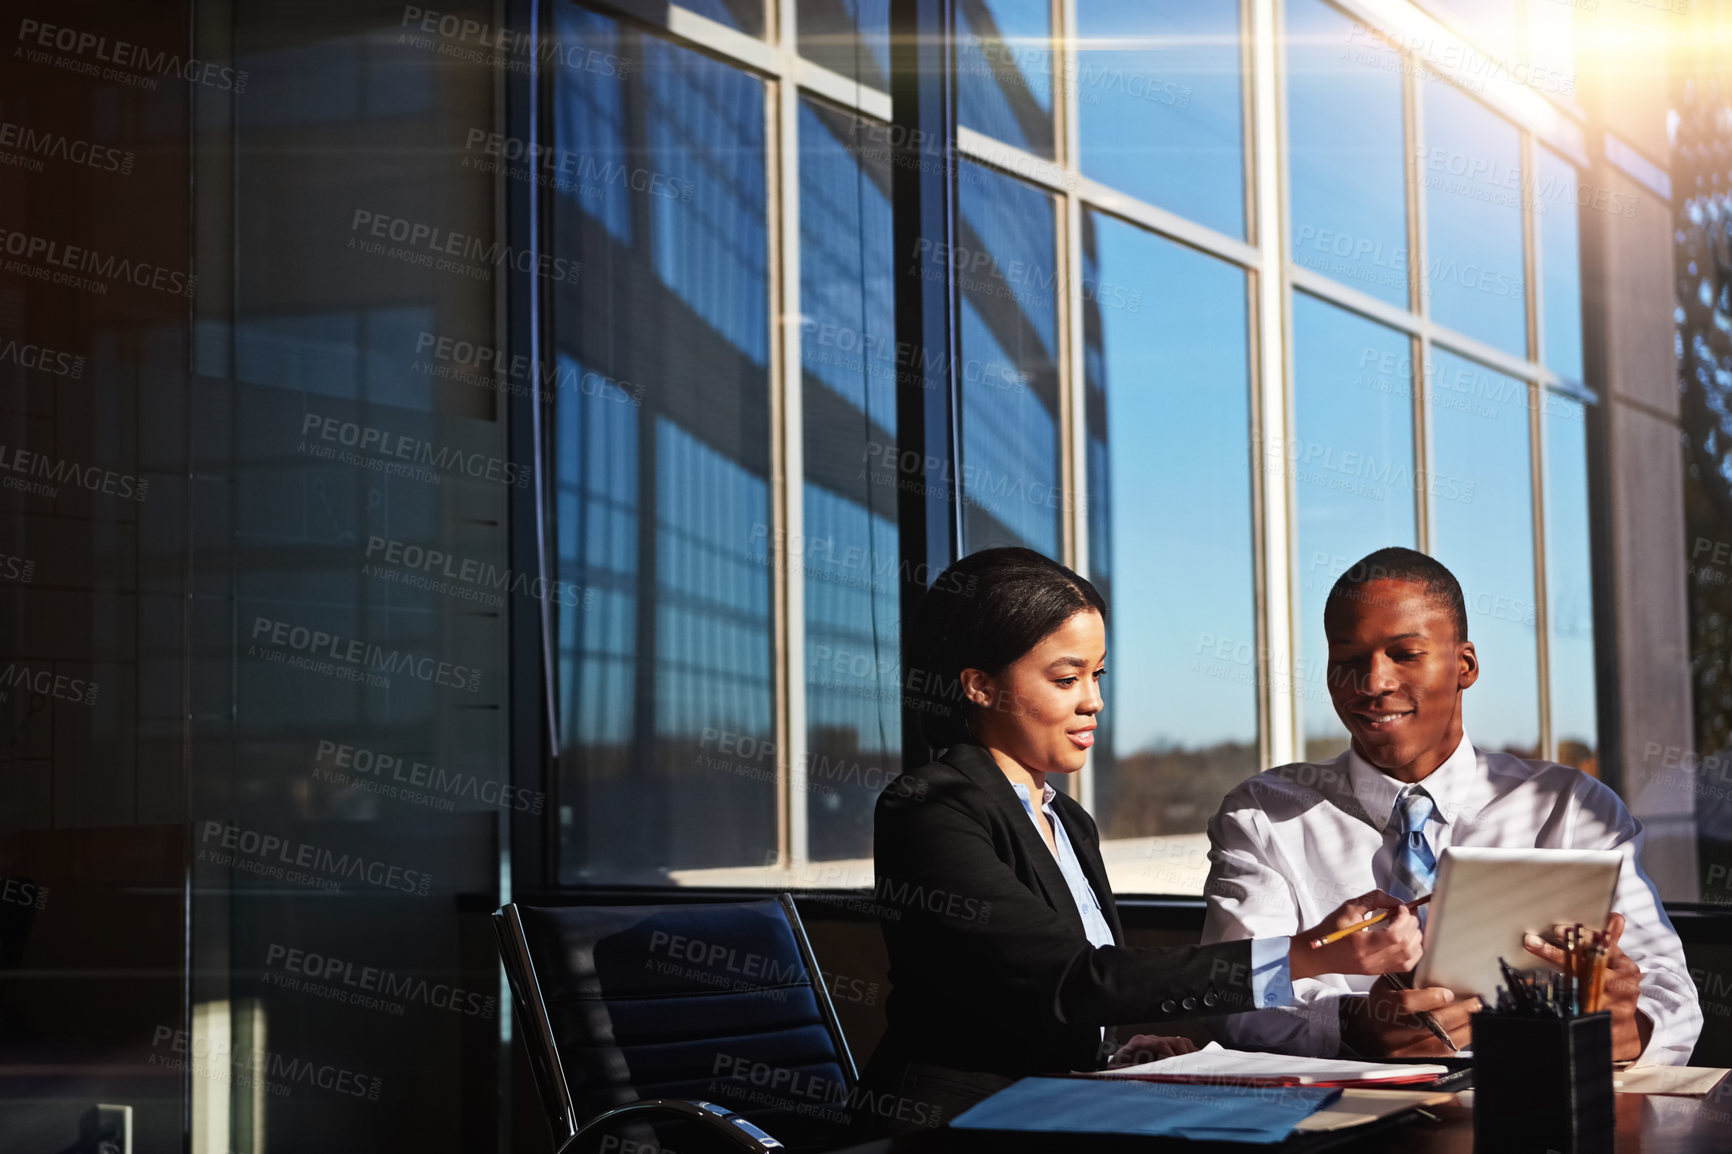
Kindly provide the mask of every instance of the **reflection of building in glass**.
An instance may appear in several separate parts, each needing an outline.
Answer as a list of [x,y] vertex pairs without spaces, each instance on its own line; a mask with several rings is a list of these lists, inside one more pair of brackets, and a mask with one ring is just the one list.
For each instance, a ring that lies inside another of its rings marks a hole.
[[[613,380],[641,383],[641,404],[627,407],[608,395],[582,396],[555,405],[559,443],[558,559],[565,580],[600,591],[601,612],[558,612],[559,688],[568,774],[560,801],[565,877],[657,878],[667,869],[760,860],[774,840],[774,764],[726,753],[706,733],[772,738],[770,568],[756,551],[752,530],[768,523],[769,432],[763,85],[743,73],[567,4],[555,24],[561,40],[584,46],[587,58],[625,61],[617,68],[561,70],[554,143],[626,178],[604,184],[600,196],[566,193],[554,197],[554,225],[562,251],[584,267],[579,283],[559,285],[553,327],[560,354]],[[629,826],[616,818],[627,807],[645,816]],[[655,192],[691,186],[690,199]]]

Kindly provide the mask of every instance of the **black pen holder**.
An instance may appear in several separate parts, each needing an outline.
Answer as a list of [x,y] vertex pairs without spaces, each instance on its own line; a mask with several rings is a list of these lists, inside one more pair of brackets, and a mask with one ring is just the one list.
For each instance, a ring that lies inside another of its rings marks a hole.
[[1530,1154],[1551,1150],[1562,1154],[1612,1154],[1615,1119],[1610,1013],[1602,1012],[1567,1018],[1544,1018],[1480,1012],[1472,1015],[1474,1154]]

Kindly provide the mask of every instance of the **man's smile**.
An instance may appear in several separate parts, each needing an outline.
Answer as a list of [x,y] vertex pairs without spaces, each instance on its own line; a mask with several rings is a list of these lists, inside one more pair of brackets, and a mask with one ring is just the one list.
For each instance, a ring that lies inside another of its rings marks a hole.
[[1387,710],[1381,711],[1355,710],[1352,714],[1362,729],[1370,733],[1388,733],[1403,725],[1416,712],[1412,707],[1404,710]]

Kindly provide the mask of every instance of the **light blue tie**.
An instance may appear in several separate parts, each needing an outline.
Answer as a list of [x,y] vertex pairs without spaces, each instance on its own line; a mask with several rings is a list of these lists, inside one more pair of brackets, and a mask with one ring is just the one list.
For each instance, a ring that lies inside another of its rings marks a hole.
[[1396,800],[1391,821],[1399,821],[1400,839],[1394,862],[1391,890],[1392,895],[1403,901],[1411,901],[1430,893],[1435,881],[1436,859],[1426,835],[1426,824],[1435,809],[1434,801],[1419,784],[1411,784],[1403,789]]

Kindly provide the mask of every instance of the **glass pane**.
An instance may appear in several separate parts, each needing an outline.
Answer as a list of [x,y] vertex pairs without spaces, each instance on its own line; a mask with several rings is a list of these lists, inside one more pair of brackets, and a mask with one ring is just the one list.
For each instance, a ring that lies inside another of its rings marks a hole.
[[957,0],[958,123],[1046,158],[1054,157],[1052,26],[1048,0]]
[[1431,496],[1433,554],[1454,572],[1462,586],[1468,610],[1469,634],[1480,660],[1480,679],[1464,696],[1463,714],[1466,731],[1477,747],[1537,757],[1539,748],[1539,703],[1528,385],[1440,349],[1434,349]]
[[1433,320],[1518,356],[1527,356],[1520,143],[1516,128],[1447,82],[1428,76],[1424,82],[1425,142],[1420,160],[1424,175],[1427,249],[1425,284]]
[[1413,455],[1411,342],[1403,334],[1298,292],[1294,296],[1294,439],[1285,446],[1271,439],[1263,448],[1268,467],[1286,467],[1292,482],[1297,519],[1295,549],[1298,571],[1298,653],[1292,674],[1301,715],[1307,760],[1326,760],[1348,748],[1348,734],[1335,715],[1325,680],[1327,647],[1323,626],[1323,605],[1336,578],[1360,557],[1385,546],[1414,546],[1416,538]]
[[895,453],[894,272],[889,160],[866,120],[808,101],[800,112],[801,288],[804,439],[804,541],[792,543],[805,583],[808,760],[804,781],[811,859],[870,858],[873,805],[888,777],[900,768],[896,471],[878,466]]
[[763,36],[765,32],[765,19],[764,0],[680,0],[678,6],[730,27],[754,36]]
[[1193,0],[1187,4],[1157,5],[1135,0],[1088,0],[1077,4],[1078,72],[1076,84],[1081,168],[1086,176],[1237,238],[1245,236],[1243,113],[1238,2],[1234,0]]
[[1595,655],[1586,409],[1580,402],[1555,394],[1544,395],[1546,572],[1549,637],[1550,705],[1557,760],[1598,776],[1596,653]]
[[559,147],[596,159],[599,170],[645,175],[565,192],[553,204],[556,252],[583,267],[579,279],[559,283],[553,315],[561,377],[594,385],[561,393],[556,402],[558,577],[596,595],[588,611],[561,608],[557,618],[563,881],[664,881],[671,870],[761,864],[776,844],[774,762],[761,757],[766,742],[773,751],[771,573],[760,557],[770,518],[766,195],[763,84],[736,70],[566,4],[557,10],[557,32],[565,41],[635,62],[622,76],[567,68],[556,73],[554,132]]
[[[1202,833],[1223,794],[1258,769],[1257,681],[1251,475],[1246,432],[1250,422],[1247,283],[1242,270],[1104,215],[1089,213],[1084,220],[1084,248],[1093,274],[1141,294],[1141,313],[1085,305],[1089,457],[1090,573],[1111,606],[1104,731],[1092,754],[1097,795],[1093,806],[1105,838]],[[1204,855],[1143,854],[1136,872],[1116,876],[1115,889],[1199,893],[1207,871]]]
[[[961,239],[954,254],[932,253],[927,257],[956,276],[961,294],[962,409],[960,413],[964,552],[1000,545],[1024,545],[1056,559],[1060,557],[1062,503],[1056,361],[1057,338],[1054,209],[1051,197],[1019,181],[965,161],[960,176]],[[1085,284],[1085,295],[1107,296],[1123,308],[1132,303],[1120,287]]]
[[1404,59],[1360,25],[1318,0],[1291,0],[1286,9],[1290,194],[1294,261],[1353,288],[1404,308],[1409,303],[1402,74]]
[[1574,166],[1541,146],[1536,149],[1537,167],[1534,196],[1539,244],[1539,260],[1542,276],[1542,324],[1545,364],[1559,375],[1579,383],[1583,380],[1583,350],[1578,175]]
[[825,3],[800,5],[796,15],[796,32],[800,54],[811,61],[882,91],[889,91],[889,0],[831,0]]

